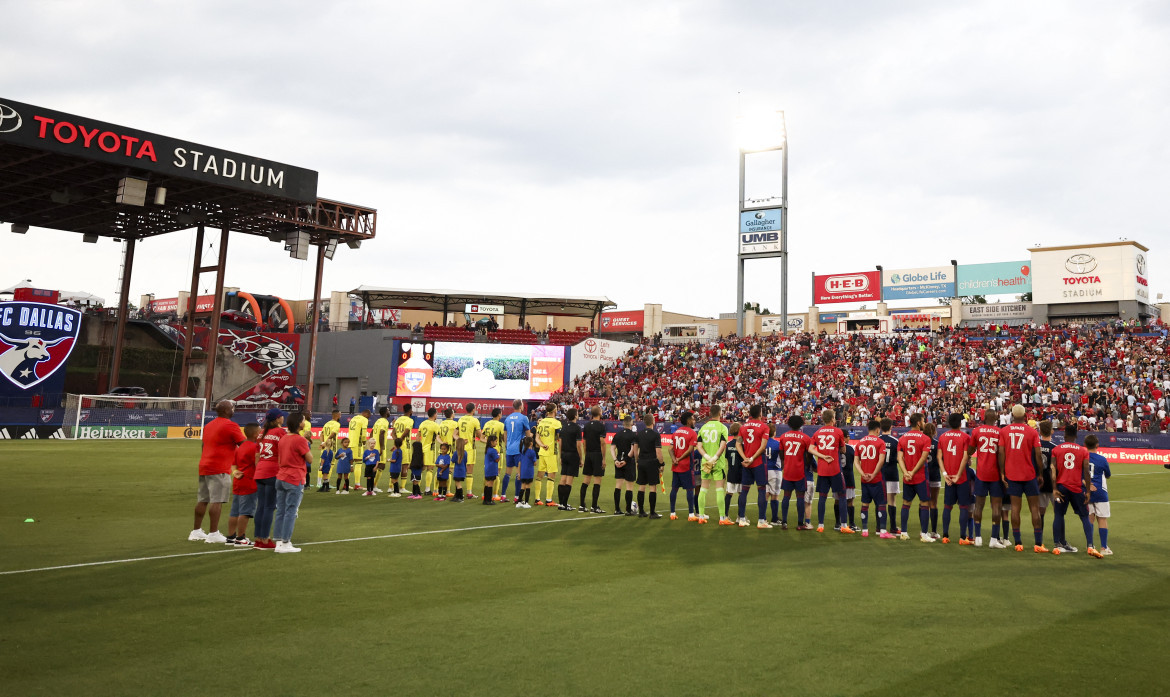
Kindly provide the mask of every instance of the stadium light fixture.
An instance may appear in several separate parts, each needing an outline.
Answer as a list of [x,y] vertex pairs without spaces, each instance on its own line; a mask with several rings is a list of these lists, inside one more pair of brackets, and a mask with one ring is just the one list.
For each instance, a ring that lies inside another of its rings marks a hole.
[[355,239],[347,241],[347,246],[352,249],[359,249],[361,245],[361,240]]
[[160,206],[165,205],[166,199],[167,189],[164,187],[156,187],[154,196],[153,200],[154,204]]
[[338,239],[334,237],[329,238],[329,239],[324,252],[324,255],[327,260],[332,260],[336,251],[338,243]]
[[765,111],[741,115],[736,117],[736,138],[740,150],[746,152],[759,151],[780,148],[786,146],[786,125],[783,111]]
[[132,177],[124,177],[119,182],[116,197],[116,203],[121,204],[137,206],[145,206],[146,192],[148,183],[146,180]]

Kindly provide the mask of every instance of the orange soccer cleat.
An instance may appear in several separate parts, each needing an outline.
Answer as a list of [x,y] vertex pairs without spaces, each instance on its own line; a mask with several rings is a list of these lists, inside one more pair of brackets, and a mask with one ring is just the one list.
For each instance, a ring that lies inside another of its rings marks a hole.
[[847,525],[842,525],[840,528],[840,532],[843,534],[855,534],[856,531],[851,528]]
[[1034,545],[1033,551],[1038,554],[1043,553],[1048,553],[1051,551],[1041,544],[1042,545]]
[[1014,546],[1015,551],[1020,552],[1024,551],[1023,545],[1022,544],[1018,544]]
[[1091,556],[1100,559],[1104,557],[1099,551],[1092,547],[1088,547],[1087,554]]
[[689,514],[687,518],[688,522],[701,522],[701,519],[697,516],[693,514]]
[[1051,554],[1058,556],[1062,554],[1063,553],[1060,547],[1056,546],[1051,550]]
[[949,537],[944,536],[940,540],[942,544],[949,544],[950,540],[949,541]]
[[678,519],[677,514],[672,512],[671,514],[670,512],[669,518],[672,522]]
[[721,518],[718,524],[721,526],[733,526],[736,524],[729,518]]

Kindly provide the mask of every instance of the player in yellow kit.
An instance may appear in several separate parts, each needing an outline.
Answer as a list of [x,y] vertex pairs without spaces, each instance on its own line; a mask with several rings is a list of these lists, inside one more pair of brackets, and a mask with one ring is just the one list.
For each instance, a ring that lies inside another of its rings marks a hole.
[[[453,417],[453,410],[450,408],[445,408],[443,414],[445,420],[438,422],[439,432],[439,439],[437,447],[441,447],[444,444],[448,446],[447,452],[454,462],[455,445],[454,441],[457,429],[457,422]],[[453,487],[448,487],[448,498],[453,498],[454,494]]]
[[467,458],[466,463],[466,477],[464,490],[467,494],[466,498],[471,499],[477,498],[473,493],[473,472],[476,461],[476,444],[481,433],[479,420],[476,414],[476,405],[470,402],[466,404],[466,414],[459,419],[457,426],[459,438],[463,440],[466,445]]
[[[331,419],[324,424],[320,431],[320,441],[322,450],[326,449],[335,450],[337,446],[337,439],[341,428],[339,420],[340,412],[338,409],[333,409],[331,413]],[[317,486],[321,487],[323,483],[322,472],[318,471]],[[323,479],[328,480],[327,475]]]
[[[559,474],[560,467],[559,456],[559,433],[562,427],[561,422],[556,418],[557,410],[556,404],[549,402],[546,406],[546,415],[538,422],[536,430],[536,444],[538,448],[538,463],[537,472],[538,478],[535,484],[537,505],[553,506],[552,497],[555,485],[555,481]],[[540,499],[541,480],[547,483],[547,494],[543,504]]]
[[[369,408],[363,408],[360,414],[351,416],[349,421],[347,437],[357,453],[360,454],[362,446],[367,442],[369,436],[367,432],[369,420],[370,412]],[[364,488],[357,482],[361,479],[355,475],[355,480],[354,491],[360,491]]]
[[423,461],[423,474],[425,494],[429,496],[436,485],[436,473],[435,462],[437,443],[439,432],[439,425],[436,421],[437,410],[433,406],[427,410],[427,419],[419,425],[419,441],[422,447]]
[[379,416],[371,429],[371,439],[375,442],[380,454],[379,459],[380,466],[375,470],[374,493],[381,493],[382,489],[378,488],[380,476],[385,469],[387,458],[392,442],[387,439],[390,428],[388,407],[380,407],[378,411]]
[[[497,407],[492,410],[491,415],[491,419],[484,424],[482,428],[483,438],[485,442],[492,436],[496,436],[496,444],[497,450],[502,452],[503,446],[502,444],[506,443],[506,430],[501,418],[502,410]],[[503,500],[505,496],[501,495],[493,498],[498,501]],[[507,493],[500,490],[501,494]]]
[[414,427],[414,423],[412,415],[412,407],[407,403],[403,408],[403,416],[398,417],[392,424],[393,438],[401,440],[402,462],[403,467],[402,471],[406,473],[411,462],[412,444],[412,432]]

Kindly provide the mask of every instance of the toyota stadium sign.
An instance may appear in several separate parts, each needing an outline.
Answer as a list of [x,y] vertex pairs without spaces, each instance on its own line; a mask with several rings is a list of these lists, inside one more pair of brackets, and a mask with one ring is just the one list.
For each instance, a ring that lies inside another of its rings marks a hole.
[[1032,250],[1033,301],[1037,303],[1050,304],[1108,301],[1137,301],[1149,304],[1148,250],[1137,242],[1125,241],[1096,245],[1037,248]]
[[644,310],[617,312],[602,312],[600,319],[600,333],[619,333],[642,332],[644,325]]
[[501,305],[477,304],[465,304],[465,313],[471,314],[501,315],[505,314],[505,308]]
[[930,298],[949,298],[955,296],[955,275],[953,266],[942,266],[892,270],[883,270],[882,275],[882,296],[884,300]]
[[814,275],[814,302],[818,305],[822,304],[878,301],[882,299],[881,275],[877,270],[853,273],[824,275]]
[[139,170],[308,203],[316,203],[318,172],[272,161],[35,106],[0,97],[0,142],[48,151],[126,167],[129,175]]

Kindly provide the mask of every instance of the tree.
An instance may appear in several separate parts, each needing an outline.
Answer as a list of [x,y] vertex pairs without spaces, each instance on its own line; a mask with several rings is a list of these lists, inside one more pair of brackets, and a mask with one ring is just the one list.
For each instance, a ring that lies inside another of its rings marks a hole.
[[1025,293],[1018,296],[1018,301],[1023,302],[1032,302],[1032,292],[1030,291]]
[[962,304],[986,304],[987,302],[986,296],[982,295],[971,295],[973,296],[962,297]]
[[759,314],[768,315],[772,314],[768,308],[761,309],[760,303],[745,302],[743,308],[744,311],[753,311]]

